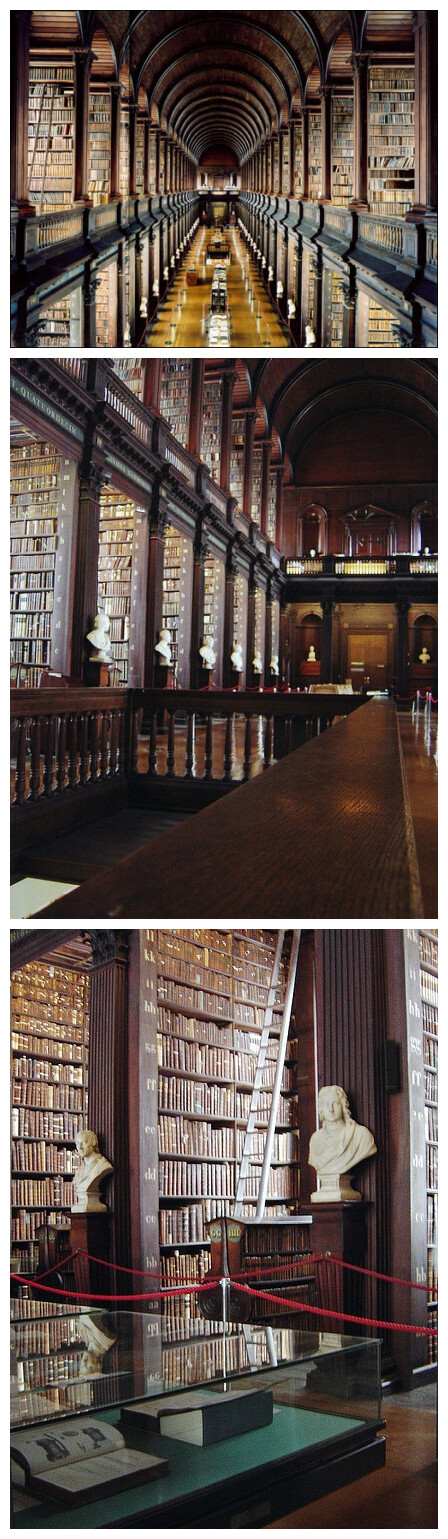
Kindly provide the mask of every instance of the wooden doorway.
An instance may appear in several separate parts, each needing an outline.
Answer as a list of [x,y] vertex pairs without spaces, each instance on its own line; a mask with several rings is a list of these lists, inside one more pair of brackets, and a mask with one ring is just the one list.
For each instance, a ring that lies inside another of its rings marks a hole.
[[348,635],[348,658],[347,677],[351,678],[354,690],[366,689],[371,690],[383,690],[388,688],[388,640],[386,631],[369,631],[350,631]]

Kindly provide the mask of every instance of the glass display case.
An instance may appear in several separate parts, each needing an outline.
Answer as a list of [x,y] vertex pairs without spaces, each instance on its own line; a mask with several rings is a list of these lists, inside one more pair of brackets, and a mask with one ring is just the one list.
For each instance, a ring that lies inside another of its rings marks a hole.
[[[139,1527],[147,1519],[161,1527],[184,1526],[208,1527],[261,1526],[382,1465],[385,1459],[380,1400],[380,1341],[253,1324],[243,1325],[203,1319],[194,1321],[188,1339],[165,1341],[162,1316],[18,1299],[12,1301],[11,1382],[12,1438],[24,1431],[46,1443],[53,1433],[63,1443],[65,1427],[86,1428],[99,1424],[121,1430],[126,1446],[169,1461],[162,1478],[81,1501],[75,1507],[13,1484],[13,1525],[20,1527]],[[210,1445],[198,1446],[166,1434],[166,1416],[163,1433],[137,1421],[136,1402],[158,1401],[165,1410],[187,1394],[189,1414],[199,1406],[205,1389],[211,1391],[212,1406],[233,1399],[232,1435],[220,1433]],[[250,1402],[263,1389],[269,1409],[266,1423],[241,1431],[241,1391]]]

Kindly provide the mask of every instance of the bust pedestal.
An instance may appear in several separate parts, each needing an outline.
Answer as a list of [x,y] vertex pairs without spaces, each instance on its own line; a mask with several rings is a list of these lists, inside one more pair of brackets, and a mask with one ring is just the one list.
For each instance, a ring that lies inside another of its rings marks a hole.
[[[348,1201],[322,1202],[305,1205],[303,1212],[312,1213],[311,1243],[313,1256],[324,1256],[327,1251],[345,1262],[355,1266],[365,1267],[367,1244],[366,1212],[369,1205],[361,1198],[359,1202]],[[319,1307],[359,1315],[363,1313],[364,1291],[364,1279],[361,1274],[332,1265],[331,1261],[322,1260],[316,1268],[316,1281],[317,1303]],[[359,1328],[347,1321],[321,1322],[324,1329],[347,1334],[357,1334]]]
[[85,664],[84,675],[86,685],[92,687],[107,687],[110,682],[110,672],[108,663],[90,660]]
[[109,1260],[110,1228],[110,1213],[81,1212],[74,1209],[71,1214],[70,1233],[70,1249],[74,1251],[79,1250],[89,1254],[75,1255],[74,1266],[75,1288],[82,1292],[107,1293],[112,1290],[112,1270],[89,1260],[87,1256],[98,1257],[103,1261]]

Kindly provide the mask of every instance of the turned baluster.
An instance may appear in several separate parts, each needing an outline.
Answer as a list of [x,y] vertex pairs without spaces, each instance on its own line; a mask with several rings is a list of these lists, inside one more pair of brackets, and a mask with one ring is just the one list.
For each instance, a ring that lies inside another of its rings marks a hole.
[[40,792],[40,753],[41,731],[41,720],[39,714],[33,719],[31,737],[31,764],[30,787],[30,799],[34,801],[38,800]]
[[25,718],[19,725],[16,770],[15,793],[14,803],[22,805],[25,800],[26,767],[27,722]]
[[166,776],[170,778],[174,778],[174,767],[175,763],[174,746],[174,726],[175,718],[174,711],[169,711],[168,726],[167,762]]
[[110,753],[109,770],[110,776],[114,776],[117,771],[117,731],[118,727],[117,718],[117,713],[115,710],[111,712],[110,719],[111,724],[110,737]]
[[150,718],[149,747],[148,767],[147,774],[153,778],[157,777],[157,711],[152,711]]
[[59,721],[59,725],[57,755],[57,773],[56,790],[60,793],[64,790],[66,777],[66,751],[67,721],[66,714],[61,714]]
[[98,719],[97,712],[93,711],[89,717],[90,725],[91,749],[90,781],[96,781],[97,777],[98,740]]
[[88,725],[89,720],[87,712],[82,712],[80,719],[80,783],[83,787],[87,782],[88,778],[89,758]]
[[68,747],[69,756],[68,783],[70,789],[75,789],[77,784],[78,758],[78,719],[76,713],[70,713],[69,722]]
[[132,718],[131,741],[131,750],[130,769],[131,773],[137,773],[138,759],[138,739],[140,712],[134,711]]
[[245,741],[243,775],[243,780],[247,781],[250,775],[251,755],[251,716],[246,714]]
[[233,727],[233,716],[229,715],[226,722],[225,742],[224,751],[224,757],[223,780],[227,782],[231,781],[232,757]]
[[206,721],[206,736],[205,743],[204,766],[204,780],[210,780],[213,778],[212,773],[212,758],[213,750],[212,727],[212,716],[208,713]]
[[55,721],[53,715],[50,715],[45,718],[45,734],[44,777],[44,795],[51,795],[53,790],[53,767],[54,745]]
[[194,712],[188,712],[187,721],[186,761],[185,778],[194,779],[193,767],[194,763],[194,725],[195,719]]
[[100,742],[100,778],[104,780],[108,774],[108,730],[110,722],[108,714],[105,710],[102,715]]

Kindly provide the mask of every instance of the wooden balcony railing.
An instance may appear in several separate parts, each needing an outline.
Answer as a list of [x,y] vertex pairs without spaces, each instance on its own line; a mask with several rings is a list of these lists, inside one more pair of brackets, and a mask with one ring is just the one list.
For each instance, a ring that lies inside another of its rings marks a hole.
[[417,859],[404,775],[396,709],[391,701],[374,700],[269,769],[237,788],[222,801],[207,808],[41,911],[37,917],[66,918],[109,918],[240,919],[242,912],[255,918],[296,920],[301,919],[411,919],[423,916]]
[[348,578],[362,576],[369,577],[388,576],[393,577],[438,575],[438,553],[426,555],[415,555],[398,551],[396,554],[382,557],[368,556],[342,556],[330,555],[315,557],[301,557],[285,560],[285,572],[287,577],[297,577],[322,575]]
[[76,790],[79,794],[87,786],[111,780],[129,770],[130,720],[130,697],[127,691],[110,689],[65,688],[61,689],[11,690],[11,721],[15,763],[13,808],[22,808]]

